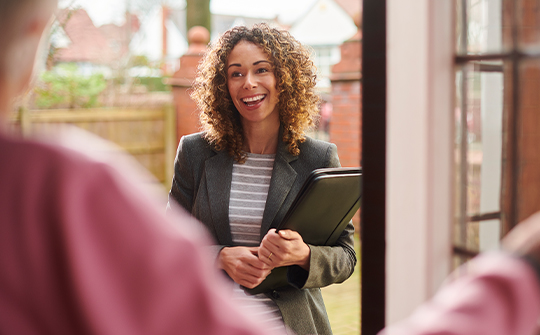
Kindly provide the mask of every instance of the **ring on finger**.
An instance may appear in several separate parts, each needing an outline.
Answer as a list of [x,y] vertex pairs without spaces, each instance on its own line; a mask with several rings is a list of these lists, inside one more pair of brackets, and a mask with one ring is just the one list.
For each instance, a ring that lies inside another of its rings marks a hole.
[[267,258],[271,261],[272,261],[271,258],[272,254],[273,255],[272,251]]

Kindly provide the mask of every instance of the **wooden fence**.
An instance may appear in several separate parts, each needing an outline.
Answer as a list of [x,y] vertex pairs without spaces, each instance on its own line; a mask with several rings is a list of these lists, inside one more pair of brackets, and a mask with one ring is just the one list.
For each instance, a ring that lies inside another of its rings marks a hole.
[[33,131],[42,130],[62,124],[70,124],[86,130],[118,145],[132,155],[160,181],[166,188],[170,187],[173,171],[173,164],[176,147],[176,118],[173,106],[167,105],[160,108],[148,109],[131,109],[117,108],[95,109],[61,110],[29,110],[21,108],[18,114],[14,114],[11,118],[11,128],[25,136],[31,135]]

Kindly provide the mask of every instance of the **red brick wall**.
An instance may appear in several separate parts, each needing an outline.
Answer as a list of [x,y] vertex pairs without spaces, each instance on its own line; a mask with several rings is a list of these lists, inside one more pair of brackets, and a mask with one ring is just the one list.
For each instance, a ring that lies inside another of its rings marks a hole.
[[[332,86],[332,100],[333,110],[329,130],[329,141],[337,145],[339,155],[342,166],[347,167],[361,166],[361,51],[361,36],[360,31],[341,46],[341,61],[337,64],[333,66],[331,78]],[[360,212],[359,210],[353,218],[356,231],[359,232],[360,222]]]
[[196,132],[199,130],[199,125],[198,112],[196,104],[189,96],[190,85],[188,84],[182,86],[178,85],[173,87],[173,95],[175,104],[177,119],[177,139],[178,143],[182,136]]
[[360,84],[361,74],[361,45],[360,32],[352,38],[344,43],[341,47],[341,61],[337,64],[333,66],[331,78],[332,86],[332,97],[333,111],[330,123],[329,136],[329,140],[337,145],[341,163],[344,166],[360,166],[361,154],[361,111],[360,100],[361,88]]
[[353,81],[337,81],[332,83],[332,95],[333,111],[330,123],[329,138],[330,142],[335,143],[338,148],[338,152],[342,166],[360,166],[361,150],[361,135],[360,131],[361,127],[360,87],[360,80]]
[[180,69],[167,82],[173,86],[173,95],[177,117],[177,140],[179,141],[182,136],[199,131],[199,123],[197,107],[195,103],[189,96],[189,90],[193,81],[196,77],[198,63],[201,60],[207,44],[209,40],[209,33],[207,29],[199,26],[195,26],[189,30],[188,34],[189,48],[186,54],[180,57]]

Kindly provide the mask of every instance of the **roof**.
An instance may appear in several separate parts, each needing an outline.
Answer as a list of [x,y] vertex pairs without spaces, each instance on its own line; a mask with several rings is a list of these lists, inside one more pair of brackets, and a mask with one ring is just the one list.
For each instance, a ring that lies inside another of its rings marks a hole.
[[[57,20],[71,43],[63,48],[59,48],[55,56],[55,61],[66,62],[88,62],[98,64],[103,64],[110,63],[121,58],[127,52],[127,44],[124,42],[128,36],[124,26],[119,26],[112,24],[104,25],[98,28],[93,23],[87,12],[83,9],[69,10],[71,9],[62,9],[57,14]],[[132,34],[139,29],[139,22],[137,18],[132,16],[131,20]]]
[[318,0],[306,14],[294,23],[289,32],[302,43],[313,46],[336,46],[341,44],[346,40],[352,37],[358,30],[352,19],[344,9],[333,0]]
[[346,11],[353,20],[359,19],[361,14],[362,8],[362,1],[356,0],[333,0]]
[[59,48],[55,56],[55,61],[72,62],[90,62],[103,63],[109,61],[112,55],[112,51],[109,45],[109,42],[98,28],[96,28],[86,11],[82,9],[71,11],[66,9],[59,12],[57,18],[65,33],[71,42],[67,48]]

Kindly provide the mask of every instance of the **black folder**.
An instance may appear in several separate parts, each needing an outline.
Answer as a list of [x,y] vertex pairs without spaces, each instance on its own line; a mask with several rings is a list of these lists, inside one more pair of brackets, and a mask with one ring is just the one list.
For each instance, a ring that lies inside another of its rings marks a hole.
[[[326,168],[314,170],[305,182],[286,215],[275,230],[290,229],[299,232],[305,243],[321,246],[333,246],[360,206],[362,183],[362,174],[360,168]],[[258,287],[246,290],[253,294],[260,293],[288,285],[287,276],[287,267],[274,268],[268,277]]]

